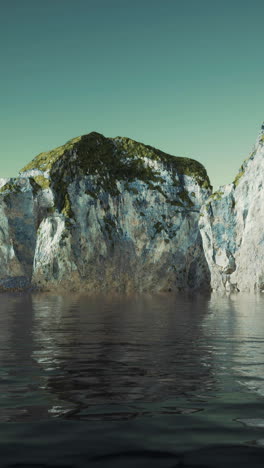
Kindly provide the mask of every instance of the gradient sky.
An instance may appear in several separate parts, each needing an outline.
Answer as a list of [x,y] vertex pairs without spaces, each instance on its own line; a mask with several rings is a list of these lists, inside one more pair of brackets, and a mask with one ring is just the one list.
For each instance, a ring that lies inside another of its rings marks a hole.
[[264,83],[263,35],[264,0],[187,0],[30,0],[0,0],[1,95],[0,108],[1,124],[0,128],[1,146],[0,177],[13,176],[37,154],[65,143],[70,138],[96,130],[106,136],[126,136],[161,149],[171,154],[193,157],[205,165],[214,187],[232,181],[242,162],[252,149],[264,116],[262,111]]

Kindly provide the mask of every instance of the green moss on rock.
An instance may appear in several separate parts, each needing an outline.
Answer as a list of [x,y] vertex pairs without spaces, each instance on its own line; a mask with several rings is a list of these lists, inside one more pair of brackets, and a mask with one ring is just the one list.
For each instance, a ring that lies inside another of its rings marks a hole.
[[189,196],[187,191],[186,190],[182,190],[184,191],[181,191],[178,195],[180,199],[190,207],[194,206],[194,204],[191,200]]
[[72,210],[71,204],[70,197],[68,193],[65,194],[64,204],[61,211],[64,216],[70,218],[74,218],[74,214]]
[[21,192],[21,188],[18,184],[10,182],[8,182],[0,188],[0,193],[9,192],[11,192],[16,193]]
[[213,193],[209,198],[217,201],[222,199],[222,195],[225,193],[221,191],[217,191]]
[[[251,153],[249,157],[244,160],[240,168],[238,173],[235,178],[233,182],[233,183],[236,188],[239,183],[244,174],[249,161],[253,159],[256,154],[257,150],[255,148]],[[260,141],[264,142],[264,136],[263,134],[260,140]]]
[[50,186],[50,180],[42,175],[37,175],[39,176],[34,176],[33,178],[37,184],[42,188],[40,189],[48,189]]
[[[117,145],[128,157],[138,157],[142,159],[146,158],[151,160],[160,162],[179,174],[187,175],[193,177],[199,185],[207,188],[211,188],[210,182],[205,169],[200,163],[192,159],[183,157],[173,156],[163,152],[151,146],[140,143],[125,137],[117,137],[113,139],[117,144]],[[178,182],[175,178],[175,185],[178,185]]]
[[[154,181],[158,183],[163,183],[164,181],[157,171],[150,167],[146,164],[147,160],[159,161],[177,173],[192,176],[197,181],[200,186],[210,187],[210,183],[205,168],[198,162],[190,158],[176,157],[165,153],[153,147],[135,141],[125,137],[107,138],[97,132],[95,132],[75,138],[69,141],[64,145],[57,148],[51,151],[42,153],[37,156],[26,166],[22,170],[22,172],[35,169],[52,172],[57,163],[61,160],[63,169],[72,169],[75,173],[73,164],[86,174],[100,175],[102,184],[110,183],[108,175],[112,173],[111,179],[131,181],[137,179],[145,181]],[[73,153],[78,154],[77,158],[73,158]],[[65,167],[66,160],[70,163]]]
[[30,171],[28,170],[38,169],[42,171],[47,171],[51,170],[53,166],[63,154],[67,151],[71,150],[74,146],[82,137],[78,137],[70,140],[65,144],[50,151],[41,153],[38,155],[28,164],[20,172]]
[[242,170],[242,167],[241,167],[233,182],[234,186],[237,187],[237,186],[240,181],[240,180],[243,176],[245,172],[243,168]]
[[47,208],[47,214],[50,215],[54,214],[56,210],[54,206],[51,206]]
[[[128,189],[136,194],[136,188],[129,184],[137,180],[147,183],[148,188],[159,191],[166,199],[168,197],[161,186],[165,182],[158,169],[151,167],[148,161],[157,161],[167,168],[171,173],[176,185],[178,175],[187,175],[193,177],[201,187],[210,188],[210,183],[205,168],[199,163],[192,159],[172,156],[154,148],[124,137],[106,138],[97,132],[93,132],[70,140],[66,144],[48,152],[41,153],[22,169],[22,172],[35,169],[49,173],[50,180],[41,175],[33,177],[35,181],[42,189],[50,187],[53,189],[59,211],[68,216],[72,213],[68,191],[69,185],[75,180],[84,176],[93,176],[94,190],[89,193],[93,198],[97,198],[101,190],[106,192],[113,196],[118,196],[120,192],[119,182],[124,181]],[[184,202],[188,202],[189,206],[193,205],[191,200],[185,196]]]

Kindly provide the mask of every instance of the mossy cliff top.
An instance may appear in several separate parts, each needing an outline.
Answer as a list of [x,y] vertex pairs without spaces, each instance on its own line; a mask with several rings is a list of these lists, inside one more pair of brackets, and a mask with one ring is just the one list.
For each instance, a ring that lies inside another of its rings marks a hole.
[[250,161],[255,158],[254,157],[256,154],[256,148],[255,150],[251,152],[250,156],[244,160],[240,168],[239,167],[239,171],[235,178],[233,182],[235,188],[236,188],[241,180],[241,179],[244,175],[248,165],[249,161]]
[[137,179],[147,182],[163,182],[159,176],[159,172],[150,167],[146,163],[146,159],[160,162],[175,173],[187,175],[193,177],[199,185],[205,188],[210,188],[210,182],[205,169],[201,164],[192,159],[181,157],[176,157],[165,153],[157,149],[132,140],[124,137],[107,138],[97,132],[95,132],[75,138],[69,141],[64,145],[48,152],[41,153],[32,160],[28,165],[23,168],[21,172],[29,171],[35,169],[50,173],[51,179],[57,180],[62,177],[65,182],[77,175],[97,175],[101,180],[101,185],[107,190],[113,189],[113,185],[114,181],[123,180],[130,182]]
[[253,150],[249,156],[243,162],[233,182],[234,186],[234,188],[236,188],[243,178],[244,175],[247,169],[248,165],[251,160],[253,160],[259,149],[259,148],[263,148],[264,144],[264,122],[263,122],[260,133],[255,144],[255,146]]

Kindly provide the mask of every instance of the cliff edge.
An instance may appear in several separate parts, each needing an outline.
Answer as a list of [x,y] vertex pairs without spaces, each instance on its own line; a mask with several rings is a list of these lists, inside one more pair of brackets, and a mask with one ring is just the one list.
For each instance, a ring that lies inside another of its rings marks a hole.
[[238,291],[264,291],[264,231],[263,226],[264,208],[264,126],[263,124],[252,153],[242,165],[233,183],[222,187],[210,196],[202,208],[200,218],[200,228],[206,257],[211,274],[211,286],[213,290]]

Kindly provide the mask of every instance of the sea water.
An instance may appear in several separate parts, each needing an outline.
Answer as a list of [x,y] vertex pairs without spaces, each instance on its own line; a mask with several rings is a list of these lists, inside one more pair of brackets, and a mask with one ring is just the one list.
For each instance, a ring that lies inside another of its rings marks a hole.
[[119,296],[93,297],[79,294],[65,295],[43,293],[37,294],[0,294],[0,467],[96,467],[100,468],[187,467],[264,467],[264,295],[224,295],[166,294],[123,297]]

